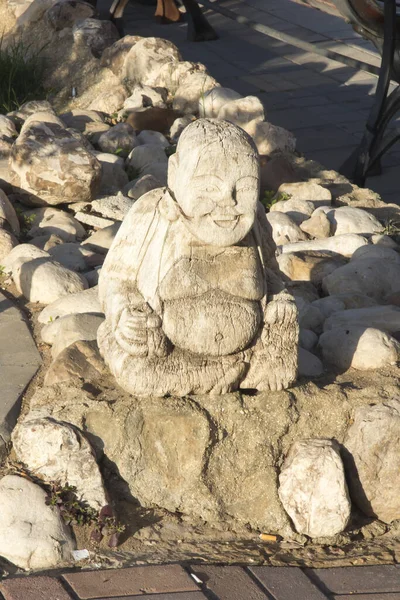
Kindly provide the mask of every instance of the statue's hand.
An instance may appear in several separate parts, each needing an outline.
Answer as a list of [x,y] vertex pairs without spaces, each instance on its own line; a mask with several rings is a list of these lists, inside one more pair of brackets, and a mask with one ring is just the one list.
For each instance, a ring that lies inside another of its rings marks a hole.
[[292,297],[287,293],[283,291],[272,298],[272,299],[267,305],[264,312],[264,321],[267,325],[282,324],[289,326],[297,321],[298,317],[298,313],[296,305]]
[[140,357],[163,356],[167,354],[167,340],[161,328],[162,323],[160,318],[151,308],[147,303],[143,303],[141,306],[134,310],[126,308],[122,311],[115,333],[116,339],[120,346],[131,355]]

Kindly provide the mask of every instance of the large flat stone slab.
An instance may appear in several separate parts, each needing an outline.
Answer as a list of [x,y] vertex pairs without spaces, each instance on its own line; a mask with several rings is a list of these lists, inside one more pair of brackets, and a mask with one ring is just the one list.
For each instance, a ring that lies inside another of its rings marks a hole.
[[10,439],[10,435],[16,423],[20,409],[20,399],[23,392],[41,364],[41,358],[22,313],[0,291],[0,380],[1,384],[0,403],[0,460],[5,452],[5,446]]

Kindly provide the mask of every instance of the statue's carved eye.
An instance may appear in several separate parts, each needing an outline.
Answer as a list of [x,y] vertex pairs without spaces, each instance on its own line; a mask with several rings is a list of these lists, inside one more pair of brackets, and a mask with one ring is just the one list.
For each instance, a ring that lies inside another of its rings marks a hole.
[[207,187],[205,189],[207,193],[217,193],[219,191],[217,187],[213,185],[207,185]]

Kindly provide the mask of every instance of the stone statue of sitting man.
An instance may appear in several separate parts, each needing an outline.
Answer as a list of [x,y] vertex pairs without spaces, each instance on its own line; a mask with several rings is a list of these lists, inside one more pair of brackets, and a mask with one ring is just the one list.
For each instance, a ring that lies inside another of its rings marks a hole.
[[98,340],[100,351],[120,386],[134,395],[152,395],[221,394],[244,388],[263,390],[280,390],[292,385],[296,378],[298,334],[297,313],[293,298],[285,291],[276,271],[272,238],[263,207],[259,202],[259,158],[252,140],[243,130],[228,122],[201,118],[188,126],[181,135],[176,152],[169,160],[168,187],[150,191],[136,202],[125,218],[107,256],[100,275],[99,292],[106,319],[99,329]]

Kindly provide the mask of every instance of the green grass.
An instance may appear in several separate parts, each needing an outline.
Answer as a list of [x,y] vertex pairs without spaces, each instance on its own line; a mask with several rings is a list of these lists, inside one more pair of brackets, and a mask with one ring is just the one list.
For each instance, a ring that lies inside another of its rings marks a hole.
[[44,60],[39,56],[39,52],[34,53],[30,51],[30,47],[19,41],[14,41],[9,47],[5,48],[1,36],[0,41],[0,114],[4,114],[17,109],[24,103],[30,100],[41,100],[46,98],[46,93],[43,84],[44,69],[45,67]]

